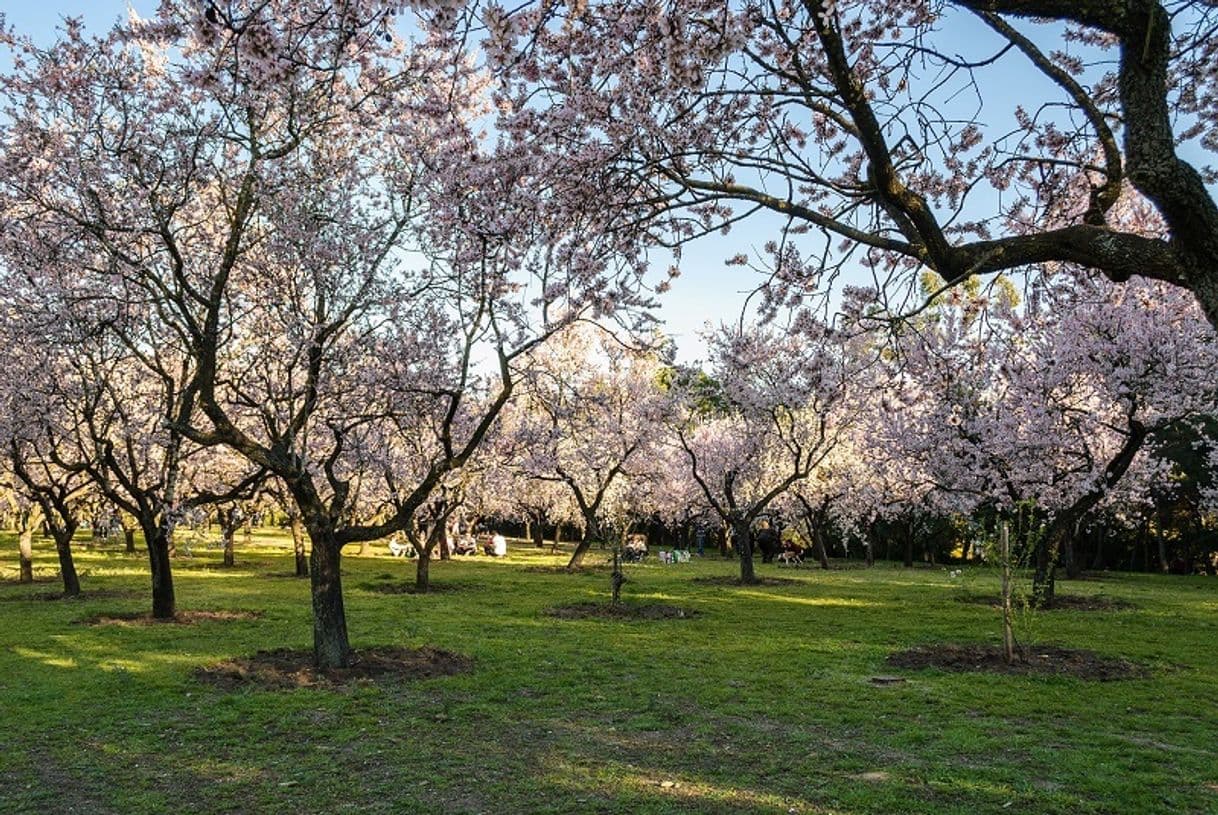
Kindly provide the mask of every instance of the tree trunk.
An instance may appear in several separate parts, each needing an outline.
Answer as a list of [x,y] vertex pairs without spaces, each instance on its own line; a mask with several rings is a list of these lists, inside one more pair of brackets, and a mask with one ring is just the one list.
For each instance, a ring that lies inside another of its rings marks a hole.
[[744,520],[737,520],[732,524],[733,534],[733,543],[740,561],[740,583],[745,584],[757,584],[757,580],[754,567],[750,524]]
[[443,530],[439,535],[438,546],[440,553],[440,559],[443,561],[450,561],[452,556],[447,527],[447,525],[442,523],[441,526]]
[[289,524],[293,541],[293,547],[295,562],[295,576],[300,577],[309,577],[309,564],[305,549],[303,524],[298,514],[291,514],[289,518]]
[[417,553],[415,589],[420,593],[428,593],[430,586],[430,579],[429,568],[431,557],[430,547],[425,545],[421,546],[416,543],[415,546]]
[[351,659],[341,582],[341,548],[335,538],[333,529],[309,529],[311,545],[310,568],[314,631],[314,664],[319,668],[344,668],[350,665]]
[[223,537],[223,566],[232,568],[235,564],[234,542],[235,534],[235,530],[225,525],[222,533]]
[[135,537],[135,530],[131,528],[124,528],[125,550],[126,554],[136,554]]
[[824,541],[823,532],[818,528],[812,529],[812,537],[814,544],[816,555],[823,570],[829,570],[830,566]]
[[62,530],[55,530],[54,534],[61,575],[64,586],[64,597],[76,597],[80,595],[80,585],[71,548],[71,544],[75,528]]
[[1056,529],[1055,525],[1049,530],[1040,533],[1036,546],[1032,593],[1033,604],[1038,607],[1050,607],[1054,600],[1056,563],[1058,548]]
[[913,564],[914,538],[912,528],[912,524],[906,524],[904,531],[904,553],[903,566],[906,568],[912,568]]
[[561,542],[562,522],[560,521],[555,524],[554,534],[551,552],[556,552]]
[[613,556],[613,571],[611,577],[611,604],[615,606],[619,605],[621,601],[621,586],[626,580],[621,568],[621,549],[615,549]]
[[535,547],[539,549],[544,548],[544,532],[542,520],[539,516],[532,525],[531,537],[534,543]]
[[595,524],[593,521],[586,519],[584,525],[581,537],[566,567],[567,571],[573,571],[581,567],[583,559],[591,544],[596,530]]
[[163,525],[149,520],[140,522],[146,539],[151,569],[152,591],[152,614],[155,619],[166,620],[173,619],[176,613],[176,602],[171,569],[171,532]]
[[1074,524],[1064,541],[1062,552],[1063,562],[1065,567],[1067,579],[1077,580],[1081,574],[1081,567],[1075,548],[1081,522],[1081,517]]
[[18,540],[19,560],[19,583],[33,583],[32,548],[33,528],[29,525],[19,530]]

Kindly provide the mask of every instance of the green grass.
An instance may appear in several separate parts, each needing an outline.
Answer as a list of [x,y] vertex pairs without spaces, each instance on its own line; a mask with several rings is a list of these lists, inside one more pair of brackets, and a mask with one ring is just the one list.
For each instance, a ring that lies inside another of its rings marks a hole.
[[[414,563],[376,555],[344,559],[347,609],[353,644],[434,645],[474,657],[470,675],[323,690],[220,692],[191,678],[196,666],[274,646],[310,647],[308,582],[293,579],[286,536],[258,535],[252,548],[238,544],[238,568],[220,569],[218,549],[174,561],[180,608],[262,610],[261,620],[156,627],[84,627],[72,622],[89,614],[146,609],[146,562],[113,549],[78,550],[84,591],[137,589],[138,597],[54,602],[31,598],[58,585],[0,586],[0,812],[230,813],[433,812],[538,813],[1218,813],[1218,580],[1115,574],[1061,588],[1128,600],[1137,608],[1110,612],[1047,612],[1033,622],[1036,639],[1131,658],[1152,668],[1150,679],[1105,683],[1056,678],[916,672],[903,684],[875,688],[868,678],[896,672],[883,661],[896,648],[941,641],[997,641],[999,626],[992,608],[954,599],[964,589],[943,570],[891,568],[787,571],[759,564],[760,574],[796,577],[797,584],[746,588],[692,582],[698,576],[733,574],[735,564],[715,558],[677,566],[628,566],[627,598],[676,604],[701,612],[691,619],[644,622],[553,619],[542,612],[550,606],[606,596],[608,576],[543,573],[525,568],[564,560],[516,544],[505,562],[481,558],[433,564],[433,581],[460,584],[457,590],[426,596],[377,594],[359,587],[382,576],[412,578]],[[15,578],[16,546],[11,535],[0,536],[1,578]],[[997,591],[991,573],[968,571],[968,591]],[[54,576],[53,550],[38,541],[38,575]]]

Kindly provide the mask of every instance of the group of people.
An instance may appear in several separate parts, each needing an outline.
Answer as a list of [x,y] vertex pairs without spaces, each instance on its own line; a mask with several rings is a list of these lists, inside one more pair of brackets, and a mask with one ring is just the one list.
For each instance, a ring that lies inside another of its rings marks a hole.
[[[501,533],[496,532],[485,536],[481,546],[483,553],[489,556],[498,557],[504,557],[507,553],[507,540]],[[473,534],[466,534],[457,537],[451,544],[451,551],[457,555],[476,555],[479,547]],[[411,543],[400,536],[395,536],[387,545],[392,557],[415,558],[418,554],[415,548]]]

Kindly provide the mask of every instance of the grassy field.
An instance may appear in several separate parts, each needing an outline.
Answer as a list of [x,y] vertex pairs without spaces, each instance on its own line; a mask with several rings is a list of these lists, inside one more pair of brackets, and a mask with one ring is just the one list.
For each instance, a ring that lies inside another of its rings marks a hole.
[[[1044,611],[1022,630],[1025,637],[1127,657],[1151,668],[1150,678],[1115,682],[893,669],[883,662],[892,651],[922,643],[997,641],[998,613],[982,604],[958,602],[962,593],[997,590],[988,572],[891,568],[790,571],[759,565],[761,575],[796,577],[792,584],[746,588],[697,582],[693,578],[733,574],[734,563],[710,557],[690,564],[629,566],[628,599],[675,604],[698,613],[691,618],[653,621],[563,620],[544,614],[548,607],[606,596],[606,574],[568,575],[529,568],[563,560],[516,544],[505,561],[476,558],[433,565],[433,581],[446,591],[424,596],[382,594],[370,589],[376,582],[413,576],[413,563],[377,555],[345,558],[347,613],[354,645],[433,645],[473,657],[473,672],[439,679],[368,683],[346,688],[222,692],[193,678],[195,668],[264,648],[311,645],[307,581],[293,579],[286,539],[269,534],[238,550],[238,568],[223,570],[214,549],[175,561],[179,608],[262,611],[261,619],[160,626],[82,626],[73,621],[99,612],[146,611],[146,562],[116,550],[79,550],[84,590],[109,590],[111,597],[51,602],[35,596],[56,590],[56,582],[15,585],[16,547],[11,535],[0,537],[0,812],[162,813],[167,812],[604,813],[1217,813],[1218,804],[1218,580],[1118,574],[1061,586],[1067,594],[1100,594],[1135,604],[1125,611]],[[36,565],[40,577],[54,577],[53,551],[40,540]],[[906,676],[904,683],[876,687],[872,676]]]

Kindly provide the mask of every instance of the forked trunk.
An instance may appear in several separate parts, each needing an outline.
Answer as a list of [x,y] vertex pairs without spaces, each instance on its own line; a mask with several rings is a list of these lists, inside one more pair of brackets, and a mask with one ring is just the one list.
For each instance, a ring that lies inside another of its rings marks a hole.
[[310,529],[311,548],[310,569],[314,632],[314,663],[319,669],[348,667],[351,662],[351,651],[348,637],[341,581],[341,549],[331,529]]
[[567,571],[573,571],[580,568],[586,553],[590,548],[592,541],[592,534],[589,525],[585,525],[584,532],[571,557],[566,567]]

